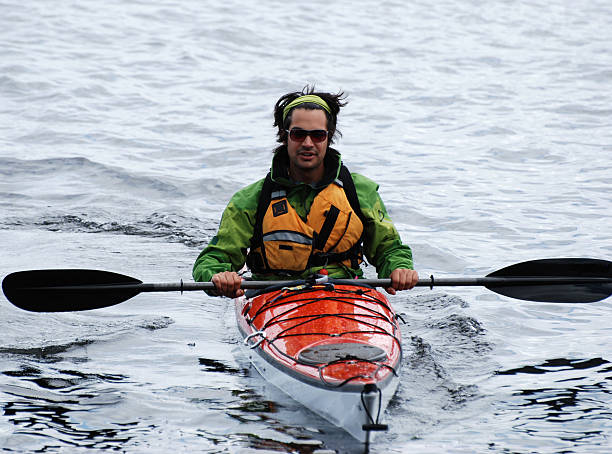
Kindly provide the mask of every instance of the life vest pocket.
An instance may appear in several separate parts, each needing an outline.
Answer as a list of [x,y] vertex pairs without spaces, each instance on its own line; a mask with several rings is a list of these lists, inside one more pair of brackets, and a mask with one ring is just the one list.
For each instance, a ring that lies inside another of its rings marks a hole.
[[276,241],[265,242],[266,256],[268,260],[280,265],[280,268],[284,271],[303,271],[307,266],[311,250],[310,245],[298,244],[288,244]]
[[312,238],[298,232],[280,231],[266,233],[263,238],[266,257],[269,262],[279,264],[281,269],[285,271],[303,271],[307,266],[312,247]]

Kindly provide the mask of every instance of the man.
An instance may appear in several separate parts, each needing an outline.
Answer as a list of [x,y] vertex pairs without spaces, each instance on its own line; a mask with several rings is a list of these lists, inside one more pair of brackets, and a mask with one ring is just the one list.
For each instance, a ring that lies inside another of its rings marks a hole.
[[233,196],[223,214],[217,234],[196,260],[192,274],[196,281],[213,281],[218,296],[240,297],[245,293],[240,287],[242,278],[236,273],[247,263],[255,279],[299,279],[323,270],[332,278],[353,278],[364,276],[360,266],[364,253],[369,263],[374,265],[380,278],[391,278],[391,286],[385,290],[390,294],[415,287],[419,276],[413,269],[411,248],[403,244],[377,192],[378,185],[364,176],[350,173],[342,164],[340,153],[330,147],[336,136],[337,114],[345,104],[343,92],[337,94],[314,92],[314,88],[305,87],[304,91],[286,94],[276,102],[274,114],[279,145],[275,150],[269,175],[239,191]]

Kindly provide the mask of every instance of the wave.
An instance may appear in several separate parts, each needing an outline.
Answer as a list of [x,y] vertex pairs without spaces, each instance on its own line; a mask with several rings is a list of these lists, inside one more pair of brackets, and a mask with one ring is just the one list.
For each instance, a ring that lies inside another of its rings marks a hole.
[[208,243],[217,230],[219,220],[210,220],[202,221],[197,218],[174,213],[164,213],[154,212],[141,219],[108,219],[112,216],[105,214],[49,214],[34,218],[22,217],[10,217],[0,222],[0,228],[12,229],[17,228],[29,228],[42,229],[54,232],[85,233],[105,233],[146,237],[153,238],[162,238],[169,242],[185,244],[190,247],[201,247]]
[[[410,337],[410,345],[407,349],[408,353],[404,360],[404,366],[402,370],[402,379],[398,391],[390,403],[389,410],[394,417],[400,417],[404,414],[409,413],[418,415],[418,420],[427,420],[426,425],[440,423],[442,419],[450,418],[451,416],[448,412],[461,409],[469,402],[481,396],[477,385],[457,383],[443,365],[443,360],[432,346],[424,338],[415,335]],[[405,405],[405,401],[411,401],[410,407]],[[415,427],[416,431],[420,430]]]
[[[82,157],[62,157],[32,160],[27,160],[5,157],[0,159],[0,174],[3,179],[3,185],[12,188],[12,193],[40,196],[44,199],[55,193],[60,194],[64,199],[85,194],[116,193],[130,192],[139,197],[154,199],[164,197],[181,198],[185,196],[178,186],[157,176],[144,175],[122,168],[108,165]],[[41,194],[33,194],[32,190],[40,190]]]
[[[56,372],[68,378],[49,377],[45,377],[43,370],[35,367],[22,365],[18,370],[5,370],[0,373],[5,376],[17,378],[24,378],[32,382],[36,383],[39,387],[47,389],[62,389],[82,384],[84,381],[111,382],[119,382],[127,379],[127,375],[117,374],[87,373],[74,370],[69,370],[63,369]],[[10,394],[16,393],[4,390]]]
[[24,358],[32,358],[40,362],[50,363],[61,361],[64,354],[76,348],[85,347],[93,343],[111,339],[131,333],[140,329],[149,330],[157,330],[166,328],[175,322],[169,316],[161,316],[144,318],[135,316],[127,317],[92,317],[88,315],[74,314],[51,315],[44,318],[18,312],[16,316],[11,314],[11,321],[5,329],[0,347],[0,355]]
[[95,341],[91,339],[86,339],[80,340],[78,339],[70,342],[45,345],[29,347],[28,346],[22,347],[15,346],[15,347],[7,346],[9,347],[0,347],[0,354],[14,355],[32,357],[42,359],[50,358],[73,349],[73,348],[85,346],[93,343]]
[[[600,357],[587,359],[575,359],[559,358],[547,360],[544,363],[536,365],[528,365],[517,368],[499,371],[496,372],[497,375],[508,375],[531,374],[543,374],[555,372],[574,370],[581,370],[593,368],[598,368],[603,365],[610,364],[610,362]],[[612,371],[612,367],[608,366],[603,370]]]
[[[163,177],[138,174],[126,169],[112,167],[80,157],[27,160],[0,157],[0,229],[29,228],[81,233],[110,233],[148,237],[163,238],[168,241],[199,247],[208,242],[216,232],[218,225],[218,208],[213,209],[215,218],[203,220],[184,212],[186,192],[210,192],[216,181],[198,180],[197,184],[177,185]],[[227,188],[214,186],[218,192],[227,193]],[[207,204],[204,200],[198,203],[198,207]]]
[[477,320],[471,317],[459,315],[460,314],[451,314],[451,315],[442,319],[433,321],[429,323],[429,326],[433,328],[442,329],[449,331],[451,330],[460,336],[469,337],[479,336],[484,334],[485,330]]
[[[13,446],[15,452],[46,452],[50,446],[74,449],[78,447],[117,450],[122,449],[136,423],[133,418],[127,424],[119,422],[92,424],[81,424],[81,419],[73,416],[87,412],[111,411],[125,399],[115,388],[99,388],[107,384],[123,380],[128,377],[100,374],[89,374],[85,376],[75,371],[63,370],[58,373],[41,372],[38,378],[28,379],[23,385],[11,384],[0,384],[0,392],[16,397],[3,405],[3,410],[8,422],[14,424],[15,430],[24,435],[30,435],[25,440],[21,438],[20,446]],[[13,451],[10,446],[4,446],[5,451]],[[92,382],[96,383],[96,390],[92,391]]]
[[[512,420],[514,430],[535,439],[539,437],[548,439],[552,436],[569,446],[589,445],[589,452],[609,452],[596,450],[595,445],[608,446],[609,441],[603,421],[608,421],[612,416],[610,409],[611,377],[605,375],[612,371],[609,360],[600,357],[585,359],[558,358],[547,360],[540,364],[503,370],[496,373],[500,380],[508,381],[506,387],[512,386],[512,394],[506,398],[505,408],[500,408],[497,414],[498,418]],[[527,377],[536,374],[538,379]]]

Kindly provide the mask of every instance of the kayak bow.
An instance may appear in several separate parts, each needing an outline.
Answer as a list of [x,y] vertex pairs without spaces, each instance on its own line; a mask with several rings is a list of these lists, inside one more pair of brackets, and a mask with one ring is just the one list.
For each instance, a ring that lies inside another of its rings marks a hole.
[[380,418],[398,385],[402,354],[401,337],[396,315],[385,296],[370,287],[359,284],[335,284],[331,281],[324,284],[308,284],[272,289],[236,299],[235,304],[238,328],[243,337],[245,349],[252,363],[264,378],[294,399],[359,440],[368,444],[374,431],[386,430],[386,425],[380,423]]

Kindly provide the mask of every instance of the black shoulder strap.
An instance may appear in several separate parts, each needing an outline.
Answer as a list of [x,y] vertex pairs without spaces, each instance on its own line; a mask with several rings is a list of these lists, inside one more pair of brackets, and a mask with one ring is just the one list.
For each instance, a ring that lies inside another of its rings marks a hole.
[[274,184],[271,178],[271,173],[269,172],[265,178],[259,198],[256,214],[253,235],[251,242],[251,248],[258,247],[261,243],[263,234],[262,229],[264,216],[270,203]]
[[364,225],[365,227],[365,218],[361,210],[354,182],[350,173],[347,167],[342,163],[339,174],[339,179],[342,183],[344,191],[353,211],[356,213]]
[[362,243],[364,236],[366,223],[366,219],[361,210],[359,201],[355,185],[349,170],[344,164],[341,164],[339,175],[339,178],[343,185],[343,189],[351,207],[363,224],[364,230],[359,241],[348,251],[345,252],[351,260],[351,268],[359,268],[360,260],[363,260]]
[[246,258],[246,263],[249,269],[253,272],[259,272],[263,273],[269,271],[267,264],[264,258],[266,253],[262,250],[261,254],[254,251],[259,247],[263,248],[263,220],[271,199],[274,183],[272,182],[270,173],[268,173],[265,179],[260,194],[255,219],[255,223],[252,236],[250,242],[250,249]]

